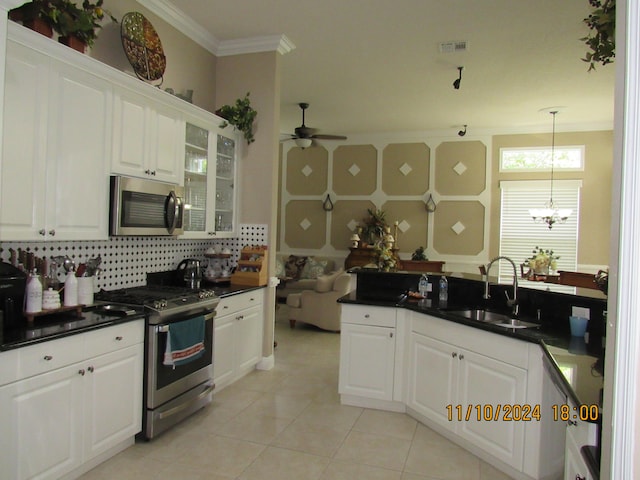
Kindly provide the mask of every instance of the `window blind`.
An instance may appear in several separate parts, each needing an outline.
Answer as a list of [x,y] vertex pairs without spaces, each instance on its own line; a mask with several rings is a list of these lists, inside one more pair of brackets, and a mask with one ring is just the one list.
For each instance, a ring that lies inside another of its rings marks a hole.
[[[529,208],[542,208],[550,199],[550,181],[500,181],[501,199],[500,255],[512,258],[518,267],[518,275],[520,274],[519,267],[531,255],[535,247],[552,250],[558,257],[556,270],[577,271],[577,255],[579,204],[580,189],[583,183],[579,180],[556,180],[553,184],[553,200],[557,207],[572,209],[572,213],[565,223],[557,223],[549,230],[547,223],[535,223],[529,213]],[[547,289],[551,286],[554,291],[574,292],[576,288],[522,280],[521,284],[531,288]],[[512,268],[508,262],[500,262],[499,271],[500,282],[511,282],[513,277]]]

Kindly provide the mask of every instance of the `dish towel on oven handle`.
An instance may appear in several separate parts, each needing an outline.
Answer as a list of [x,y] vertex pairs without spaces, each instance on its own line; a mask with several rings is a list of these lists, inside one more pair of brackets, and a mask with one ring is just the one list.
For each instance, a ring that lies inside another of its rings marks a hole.
[[170,323],[168,332],[163,364],[174,368],[177,366],[183,365],[195,360],[204,354],[205,322],[204,316],[198,316],[185,321]]

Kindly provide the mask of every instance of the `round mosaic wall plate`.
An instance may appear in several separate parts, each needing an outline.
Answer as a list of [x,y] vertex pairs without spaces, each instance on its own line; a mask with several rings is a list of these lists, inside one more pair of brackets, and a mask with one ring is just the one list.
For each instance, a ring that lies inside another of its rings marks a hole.
[[166,59],[159,36],[153,26],[144,15],[138,12],[129,12],[122,17],[121,26],[121,37],[123,46],[125,53],[137,76],[143,80],[152,81],[160,80],[161,85],[166,65]]

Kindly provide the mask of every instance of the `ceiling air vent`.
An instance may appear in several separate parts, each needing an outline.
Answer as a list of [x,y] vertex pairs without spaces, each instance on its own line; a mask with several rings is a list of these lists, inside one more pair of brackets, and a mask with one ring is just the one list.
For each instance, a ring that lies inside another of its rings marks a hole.
[[467,41],[451,41],[449,42],[444,42],[439,44],[439,49],[440,53],[450,53],[463,52],[467,51],[467,47],[468,45]]

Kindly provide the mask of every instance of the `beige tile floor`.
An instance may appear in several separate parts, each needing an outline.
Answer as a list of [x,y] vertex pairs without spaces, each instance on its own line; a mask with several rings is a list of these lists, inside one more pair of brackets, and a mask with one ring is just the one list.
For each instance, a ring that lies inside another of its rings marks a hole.
[[276,367],[270,371],[256,371],[216,394],[211,405],[151,442],[140,442],[82,476],[83,480],[119,479],[242,480],[359,480],[509,480],[505,475],[406,415],[340,405],[338,393],[339,335],[299,324],[294,331],[289,328],[285,305],[278,308],[275,333],[278,346],[275,352]]

